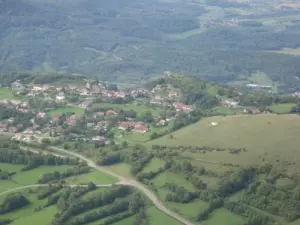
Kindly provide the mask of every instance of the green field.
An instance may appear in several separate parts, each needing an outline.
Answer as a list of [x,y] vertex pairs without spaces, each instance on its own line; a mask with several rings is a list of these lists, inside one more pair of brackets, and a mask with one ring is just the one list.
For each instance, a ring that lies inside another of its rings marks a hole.
[[162,188],[165,184],[166,183],[174,183],[187,189],[187,190],[194,191],[195,189],[193,185],[191,184],[185,179],[183,174],[170,172],[166,172],[159,174],[156,178],[155,176],[154,183],[155,187],[160,188]]
[[20,186],[22,186],[11,180],[0,180],[0,193],[11,189],[16,188]]
[[257,71],[256,73],[252,73],[252,76],[249,78],[248,79],[253,82],[260,85],[268,85],[272,86],[273,82],[267,74],[263,72]]
[[216,107],[211,110],[211,114],[216,115],[230,115],[243,114],[244,112],[243,113],[243,108],[232,108],[219,106],[217,107]]
[[157,158],[153,158],[143,169],[141,172],[147,173],[150,172],[155,172],[159,169],[164,167],[165,163],[165,161],[161,159]]
[[10,100],[8,99],[13,99],[15,98],[13,94],[12,89],[8,88],[0,88],[0,100],[4,100],[5,99]]
[[64,107],[62,108],[58,108],[50,111],[47,113],[51,116],[59,115],[69,113],[73,113],[77,115],[84,114],[84,110],[83,108],[75,107]]
[[270,107],[270,108],[274,113],[281,114],[285,114],[290,113],[291,109],[297,104],[288,103],[286,104],[275,104]]
[[172,39],[184,39],[192,36],[195,35],[202,33],[205,30],[198,28],[200,29],[194,29],[190,30],[180,33],[174,33],[166,36]]
[[[282,160],[295,163],[295,165],[290,165],[286,168],[299,171],[299,166],[294,166],[300,164],[298,147],[300,143],[299,135],[300,125],[300,117],[297,115],[282,115],[266,114],[264,115],[248,115],[217,117],[212,117],[203,119],[197,123],[189,126],[173,133],[173,139],[169,139],[169,135],[153,141],[149,142],[149,144],[171,145],[176,146],[183,145],[192,146],[204,146],[226,148],[246,148],[247,151],[236,155],[231,154],[227,151],[215,151],[203,153],[186,153],[184,154],[194,160],[204,161],[208,163],[212,162],[215,163],[233,163],[245,165],[250,165],[259,163],[263,160],[268,160],[272,162],[276,160]],[[212,121],[219,124],[216,126],[211,126]]]
[[50,206],[38,212],[35,212],[34,214],[20,218],[14,221],[11,225],[29,225],[33,224],[44,225],[50,225],[52,224],[52,220],[54,217],[57,211],[57,210],[56,206]]
[[78,176],[71,177],[67,179],[66,178],[66,182],[74,184],[85,184],[91,182],[95,183],[96,184],[115,184],[117,181],[117,179],[113,177],[99,171],[94,171],[87,174],[83,174]]
[[216,210],[209,215],[208,219],[202,222],[203,225],[216,225],[220,224],[225,225],[238,225],[243,224],[244,221],[245,223],[245,218],[244,218],[229,211],[223,208]]
[[150,207],[147,211],[147,214],[149,218],[150,225],[178,225],[182,224],[180,223],[166,215],[153,206],[154,207]]
[[70,166],[42,166],[35,169],[18,173],[12,177],[12,180],[16,182],[17,184],[24,185],[36,184],[38,181],[43,175],[43,174],[50,173],[56,171],[61,172],[65,171],[70,168],[73,168]]
[[11,173],[14,172],[20,172],[23,167],[24,169],[24,165],[16,165],[5,163],[0,163],[0,168],[2,171],[6,171]]
[[161,108],[152,106],[151,107],[147,106],[142,102],[140,103],[136,102],[132,104],[119,104],[103,103],[93,104],[92,108],[102,108],[113,109],[117,111],[121,109],[124,110],[132,110],[136,111],[138,116],[140,116],[144,113],[149,111],[150,112],[155,116],[159,115],[161,111]]
[[194,220],[200,212],[203,212],[208,207],[208,203],[205,202],[201,200],[195,200],[195,201],[188,203],[184,204],[178,203],[173,202],[167,203],[168,208],[169,207],[180,214],[186,217],[187,218],[191,218],[189,219]]
[[123,176],[131,178],[132,176],[130,170],[131,170],[131,166],[127,164],[123,163],[117,163],[119,164],[110,165],[112,166],[107,166],[108,169],[114,172]]

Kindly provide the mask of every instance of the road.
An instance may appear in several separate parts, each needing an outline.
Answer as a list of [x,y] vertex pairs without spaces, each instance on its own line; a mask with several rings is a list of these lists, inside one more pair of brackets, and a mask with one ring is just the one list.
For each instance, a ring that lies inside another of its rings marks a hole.
[[119,179],[119,185],[123,185],[130,186],[134,187],[145,194],[153,203],[157,208],[169,216],[175,219],[181,223],[185,225],[195,225],[195,224],[176,213],[165,207],[162,202],[158,199],[154,192],[149,189],[139,182],[137,180],[129,179],[113,172],[104,167],[96,165],[92,160],[87,158],[80,154],[63,149],[55,147],[52,147],[55,151],[62,152],[76,157],[87,163],[90,167],[94,168],[94,169],[112,176],[118,179]]
[[[17,191],[30,188],[41,187],[47,187],[50,185],[48,184],[33,184],[35,185],[30,185],[19,187],[5,191],[0,193],[0,196],[6,195],[6,194]],[[84,185],[68,184],[64,184],[61,186],[65,187],[69,187],[73,188],[78,187],[86,187],[89,185]],[[95,185],[98,187],[110,187],[113,185],[111,184],[108,184],[104,185]],[[53,183],[51,186],[55,186]]]

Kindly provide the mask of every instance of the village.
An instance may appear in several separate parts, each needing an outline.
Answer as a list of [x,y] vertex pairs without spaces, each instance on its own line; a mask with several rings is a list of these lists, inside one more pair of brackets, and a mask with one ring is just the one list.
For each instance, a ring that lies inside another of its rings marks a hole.
[[182,114],[190,114],[196,106],[183,104],[181,101],[181,94],[180,90],[173,87],[169,84],[157,84],[153,88],[149,89],[139,87],[121,90],[117,85],[111,86],[95,81],[86,81],[83,85],[65,84],[25,84],[20,80],[16,80],[11,85],[11,89],[14,94],[14,99],[4,99],[0,100],[1,111],[0,124],[0,132],[5,132],[13,134],[12,139],[27,142],[36,141],[46,138],[64,137],[68,141],[81,140],[89,142],[96,142],[105,144],[116,143],[123,141],[127,141],[126,138],[134,135],[138,136],[142,134],[149,139],[153,133],[166,133],[172,125],[175,118]]

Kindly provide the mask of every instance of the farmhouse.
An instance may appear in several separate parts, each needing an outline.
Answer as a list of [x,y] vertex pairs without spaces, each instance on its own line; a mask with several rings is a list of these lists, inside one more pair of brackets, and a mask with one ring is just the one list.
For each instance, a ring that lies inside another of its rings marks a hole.
[[237,107],[238,106],[238,102],[235,101],[230,99],[228,99],[224,101],[223,104],[228,107]]

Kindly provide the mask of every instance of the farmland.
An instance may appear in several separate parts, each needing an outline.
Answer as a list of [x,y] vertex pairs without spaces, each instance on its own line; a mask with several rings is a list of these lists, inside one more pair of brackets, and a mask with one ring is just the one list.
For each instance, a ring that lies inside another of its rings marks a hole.
[[[197,123],[173,133],[173,138],[166,136],[148,143],[149,144],[157,144],[175,146],[183,145],[192,146],[207,146],[215,148],[219,147],[228,148],[245,148],[247,151],[237,155],[233,155],[227,152],[218,152],[214,151],[203,154],[186,154],[193,157],[193,159],[198,159],[210,162],[231,163],[244,164],[244,165],[262,162],[263,159],[273,161],[280,159],[283,162],[295,162],[298,166],[300,162],[295,156],[299,142],[298,136],[300,117],[296,115],[269,115],[248,116],[250,115],[218,117],[212,117],[203,119]],[[211,126],[212,122],[218,123],[218,126]],[[295,169],[291,165],[289,169]]]

